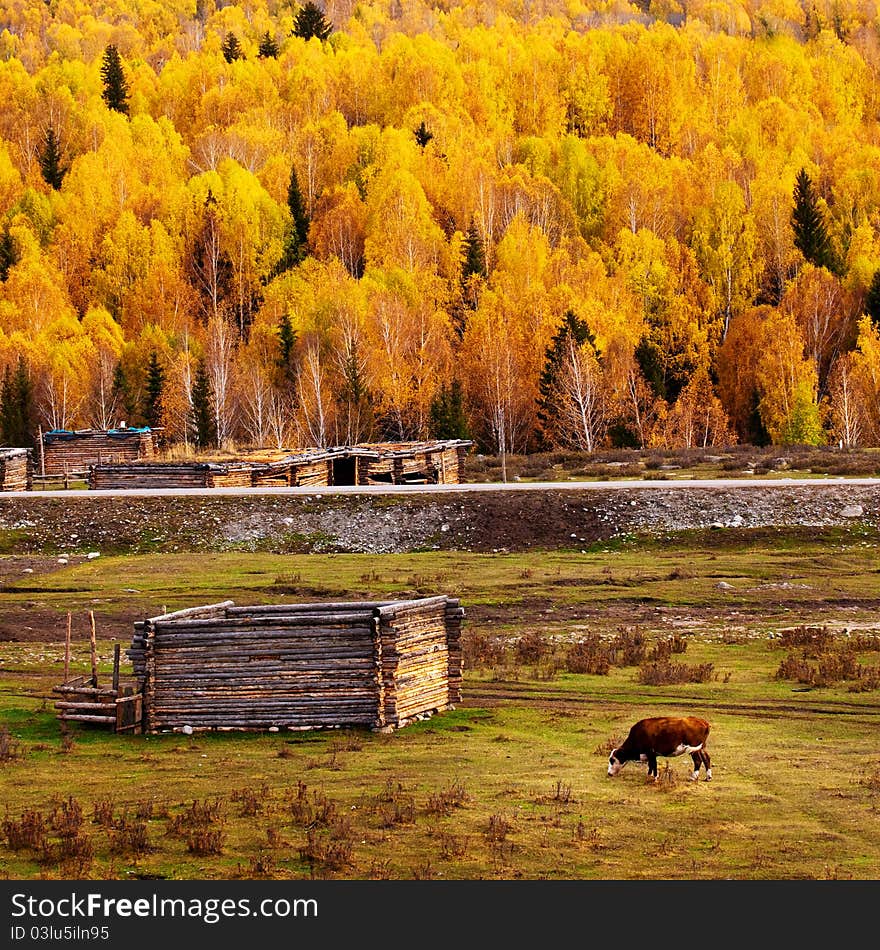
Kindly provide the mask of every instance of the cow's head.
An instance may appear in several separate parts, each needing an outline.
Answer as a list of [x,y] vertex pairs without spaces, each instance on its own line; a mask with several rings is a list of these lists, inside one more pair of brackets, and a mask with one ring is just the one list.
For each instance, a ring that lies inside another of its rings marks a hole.
[[610,754],[609,759],[607,775],[611,777],[615,776],[621,769],[625,765],[625,761],[621,761],[617,756],[618,749],[614,749]]

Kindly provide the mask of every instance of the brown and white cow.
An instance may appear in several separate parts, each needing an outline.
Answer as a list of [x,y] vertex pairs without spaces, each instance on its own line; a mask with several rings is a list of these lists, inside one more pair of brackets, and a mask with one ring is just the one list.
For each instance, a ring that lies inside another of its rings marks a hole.
[[620,747],[612,750],[609,760],[607,776],[615,776],[628,761],[648,761],[648,775],[657,778],[657,756],[673,757],[687,753],[691,755],[694,765],[692,780],[698,780],[701,763],[705,768],[706,780],[711,780],[712,776],[710,758],[705,748],[711,726],[705,719],[690,716],[686,717],[657,717],[642,719],[632,726],[627,737]]

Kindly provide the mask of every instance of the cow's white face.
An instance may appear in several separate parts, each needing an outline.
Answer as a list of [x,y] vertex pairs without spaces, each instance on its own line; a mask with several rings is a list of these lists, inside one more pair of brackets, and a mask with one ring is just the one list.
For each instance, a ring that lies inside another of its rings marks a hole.
[[625,763],[618,760],[615,754],[617,750],[616,749],[611,752],[609,757],[609,761],[607,775],[611,777],[615,776],[621,770]]

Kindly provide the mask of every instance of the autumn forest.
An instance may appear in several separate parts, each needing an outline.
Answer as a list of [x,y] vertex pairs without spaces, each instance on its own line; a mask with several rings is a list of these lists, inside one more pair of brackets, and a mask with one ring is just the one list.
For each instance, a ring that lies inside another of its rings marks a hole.
[[873,0],[534,0],[332,0],[320,5],[289,0],[2,0],[0,27],[0,445],[32,445],[36,429],[161,425],[168,442],[193,449],[229,446],[320,446],[381,439],[472,438],[486,452],[750,443],[880,445],[880,14]]

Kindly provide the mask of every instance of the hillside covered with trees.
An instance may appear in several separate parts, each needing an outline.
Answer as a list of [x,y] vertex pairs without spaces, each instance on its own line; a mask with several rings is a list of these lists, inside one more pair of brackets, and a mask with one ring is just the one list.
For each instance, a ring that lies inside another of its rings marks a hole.
[[387,439],[473,436],[486,451],[506,453],[560,447],[724,445],[732,442],[880,445],[880,22],[875,5],[857,0],[654,0],[632,4],[610,0],[435,0],[330,0],[322,7],[287,0],[5,0],[0,24],[0,444],[29,445],[37,428],[161,424],[172,443],[299,446]]

